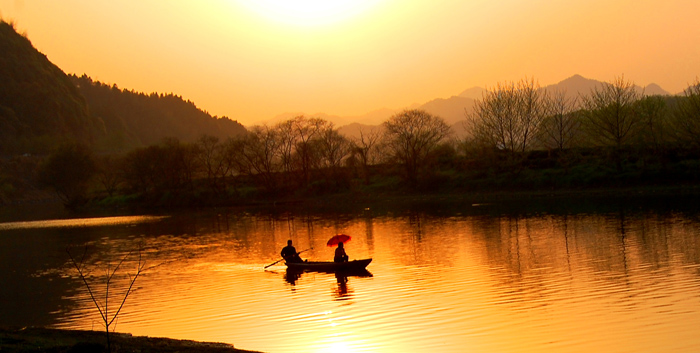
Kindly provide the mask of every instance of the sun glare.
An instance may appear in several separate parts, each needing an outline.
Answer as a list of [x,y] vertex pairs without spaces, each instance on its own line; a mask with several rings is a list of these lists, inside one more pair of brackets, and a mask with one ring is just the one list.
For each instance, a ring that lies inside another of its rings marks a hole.
[[290,25],[308,27],[330,25],[345,21],[362,13],[377,4],[381,0],[238,0],[239,3],[258,14],[268,19],[273,21]]

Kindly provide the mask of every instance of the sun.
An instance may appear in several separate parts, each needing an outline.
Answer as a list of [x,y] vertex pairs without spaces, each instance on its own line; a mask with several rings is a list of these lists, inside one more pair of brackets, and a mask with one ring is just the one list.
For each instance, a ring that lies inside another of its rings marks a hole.
[[339,23],[350,19],[357,16],[371,8],[382,0],[236,0],[242,5],[256,13],[272,21],[289,25],[305,27],[313,27],[330,25]]

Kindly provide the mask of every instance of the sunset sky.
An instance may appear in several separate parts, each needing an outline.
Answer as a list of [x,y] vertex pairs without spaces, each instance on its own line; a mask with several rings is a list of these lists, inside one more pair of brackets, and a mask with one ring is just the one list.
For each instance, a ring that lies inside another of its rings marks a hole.
[[458,0],[454,1],[366,0],[137,0],[0,0],[0,17],[15,22],[18,31],[26,33],[34,46],[67,73],[85,74],[99,81],[142,92],[176,93],[214,115],[230,117],[246,125],[268,120],[281,113],[324,113],[347,116],[360,115],[383,107],[396,109],[438,98],[447,98],[473,86],[490,87],[498,83],[532,77],[542,85],[554,84],[575,74],[607,82],[621,75],[642,87],[653,82],[676,94],[700,77],[700,1],[694,0]]

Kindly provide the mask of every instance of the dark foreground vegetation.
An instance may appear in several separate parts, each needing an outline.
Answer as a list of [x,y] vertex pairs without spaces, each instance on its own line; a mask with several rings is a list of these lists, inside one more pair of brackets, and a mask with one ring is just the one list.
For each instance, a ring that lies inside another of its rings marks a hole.
[[[50,352],[76,352],[106,352],[104,333],[93,331],[66,330],[39,328],[0,328],[0,352],[23,352],[27,353]],[[114,352],[191,352],[214,353],[243,353],[252,351],[236,349],[230,344],[200,342],[162,338],[138,337],[127,334],[113,333]]]

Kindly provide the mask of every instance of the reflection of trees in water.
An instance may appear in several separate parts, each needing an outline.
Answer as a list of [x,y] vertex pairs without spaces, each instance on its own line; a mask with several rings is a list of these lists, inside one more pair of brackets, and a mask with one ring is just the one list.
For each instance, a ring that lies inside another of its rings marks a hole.
[[417,212],[391,219],[389,226],[391,234],[383,234],[389,236],[390,250],[395,258],[399,259],[402,265],[409,266],[439,265],[452,266],[459,256],[463,233],[459,227],[442,217],[436,217]]
[[374,219],[368,207],[364,211],[363,216],[365,227],[365,231],[368,249],[371,257],[374,252]]
[[699,271],[693,270],[700,262],[700,251],[697,234],[697,224],[682,217],[646,212],[621,211],[599,215],[567,215],[476,217],[472,220],[473,232],[484,245],[484,251],[492,273],[497,273],[496,279],[513,290],[529,295],[538,295],[553,289],[542,286],[551,279],[566,273],[568,278],[588,281],[605,281],[639,289],[657,282],[677,271],[680,261],[684,271],[692,270],[696,276]]
[[548,294],[547,277],[557,275],[568,267],[568,252],[567,237],[559,237],[554,234],[563,234],[551,217],[500,216],[502,217],[479,217],[474,219],[473,226],[475,237],[482,242],[491,273],[495,274],[494,279],[508,288],[507,297],[513,300],[536,299]]

